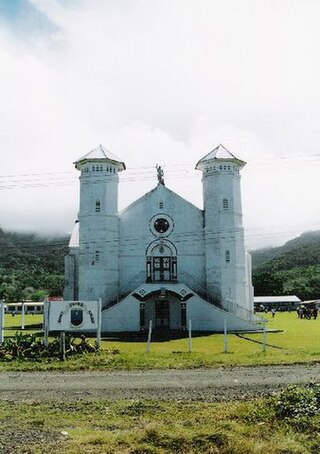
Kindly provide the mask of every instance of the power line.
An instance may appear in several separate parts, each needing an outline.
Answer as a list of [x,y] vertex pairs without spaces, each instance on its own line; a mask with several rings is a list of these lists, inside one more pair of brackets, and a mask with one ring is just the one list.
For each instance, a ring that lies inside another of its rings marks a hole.
[[[288,165],[288,163],[296,164],[295,160],[303,160],[304,163],[320,162],[320,153],[311,154],[276,157],[273,156],[269,159],[258,160],[252,161],[248,164],[249,168],[263,166],[274,167],[275,163]],[[2,175],[0,175],[0,179],[7,178],[30,177],[41,177],[46,178],[47,176],[62,175],[73,175],[78,176],[75,172],[67,171],[58,171],[60,172],[32,173]],[[131,175],[135,174],[138,175],[152,173],[155,177],[155,166],[147,166],[133,167],[126,169],[125,173]],[[161,166],[168,172],[176,172],[184,169],[188,171],[194,171],[194,164],[186,163],[166,165]]]

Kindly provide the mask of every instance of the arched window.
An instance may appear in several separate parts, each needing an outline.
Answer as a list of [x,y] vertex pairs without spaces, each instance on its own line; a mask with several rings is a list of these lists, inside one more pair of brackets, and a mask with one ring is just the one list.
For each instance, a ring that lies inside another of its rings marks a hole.
[[100,200],[96,200],[95,207],[95,212],[97,213],[101,211],[101,205]]
[[230,251],[228,250],[226,250],[225,255],[225,260],[226,262],[230,262]]
[[157,240],[149,244],[146,252],[147,282],[172,281],[177,281],[177,251],[175,247],[171,242],[163,240],[159,241]]

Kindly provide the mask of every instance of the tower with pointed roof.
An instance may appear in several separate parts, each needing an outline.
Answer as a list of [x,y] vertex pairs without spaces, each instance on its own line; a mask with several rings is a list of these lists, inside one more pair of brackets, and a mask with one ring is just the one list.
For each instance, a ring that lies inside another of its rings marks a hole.
[[204,229],[205,251],[206,286],[208,294],[212,296],[218,305],[226,309],[235,304],[251,310],[251,302],[248,294],[250,286],[248,281],[246,257],[242,219],[242,213],[240,183],[240,170],[247,164],[238,158],[220,144],[219,146],[205,156],[197,163],[196,168],[202,171],[204,210]]
[[107,294],[110,299],[118,293],[119,269],[118,265],[119,255],[118,249],[119,245],[118,191],[118,172],[125,170],[125,164],[116,156],[100,145],[99,147],[86,154],[74,163],[76,168],[80,171],[80,199],[79,222],[79,275],[78,279],[79,285],[78,295],[75,295],[76,299],[89,300],[101,298],[105,301]]

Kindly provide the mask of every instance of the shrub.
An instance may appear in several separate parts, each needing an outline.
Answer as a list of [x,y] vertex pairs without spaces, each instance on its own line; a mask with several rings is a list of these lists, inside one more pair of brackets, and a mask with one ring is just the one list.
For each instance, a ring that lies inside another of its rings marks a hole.
[[285,390],[281,391],[275,402],[275,413],[278,418],[299,418],[317,415],[320,414],[320,384],[311,384],[305,387],[300,387],[292,385],[288,386]]

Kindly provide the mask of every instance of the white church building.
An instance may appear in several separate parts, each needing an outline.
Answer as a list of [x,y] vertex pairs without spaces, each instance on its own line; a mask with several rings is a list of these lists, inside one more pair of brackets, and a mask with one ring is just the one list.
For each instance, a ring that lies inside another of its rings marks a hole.
[[102,332],[142,332],[148,327],[151,319],[155,331],[159,333],[178,332],[186,329],[190,319],[193,331],[212,332],[221,332],[226,322],[229,331],[248,331],[260,329],[253,311],[253,294],[250,257],[245,251],[240,188],[240,171],[246,163],[220,145],[197,162],[196,169],[202,172],[203,198],[203,211],[166,187],[161,167],[157,167],[158,183],[153,189],[121,211],[118,211],[118,173],[126,169],[125,163],[101,145],[75,162],[75,166],[80,172],[80,202],[79,217],[69,242],[69,252],[65,259],[65,286],[64,299],[69,301],[78,300],[86,301],[102,299]]

